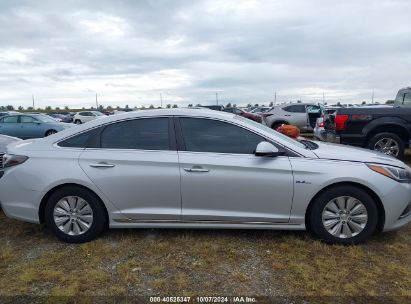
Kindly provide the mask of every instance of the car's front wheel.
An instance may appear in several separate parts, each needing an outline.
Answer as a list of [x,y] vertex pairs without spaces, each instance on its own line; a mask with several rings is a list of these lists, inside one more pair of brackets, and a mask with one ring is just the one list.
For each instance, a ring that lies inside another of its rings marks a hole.
[[76,124],[82,124],[81,120],[77,119],[73,122]]
[[363,242],[369,238],[376,231],[378,220],[378,210],[376,204],[371,196],[365,191],[360,188],[349,185],[345,185],[328,189],[322,193],[314,200],[309,212],[308,217],[309,230],[315,234],[319,238],[329,243],[342,244],[355,244]]
[[99,198],[92,192],[83,188],[74,186],[68,186],[59,189],[50,196],[46,204],[45,213],[45,220],[47,225],[54,233],[58,238],[66,242],[73,243],[80,243],[89,241],[94,239],[103,232],[106,227],[107,221],[105,210]]

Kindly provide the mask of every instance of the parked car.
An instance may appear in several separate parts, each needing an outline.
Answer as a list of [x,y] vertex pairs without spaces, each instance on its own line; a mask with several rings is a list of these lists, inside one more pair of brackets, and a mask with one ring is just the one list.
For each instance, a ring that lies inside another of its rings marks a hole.
[[48,136],[63,130],[71,126],[70,124],[60,123],[55,120],[47,115],[39,114],[20,114],[18,115],[10,115],[0,118],[0,134],[2,134],[24,139],[37,138]]
[[296,141],[265,126],[240,116],[218,111],[182,109],[164,109],[128,113],[105,117],[42,139],[26,141],[22,144],[9,143],[0,176],[0,199],[2,207],[8,217],[35,223],[45,223],[61,240],[69,242],[82,242],[94,239],[106,228],[236,228],[309,230],[320,239],[333,243],[352,244],[367,240],[374,232],[398,229],[411,221],[411,169],[401,161],[372,151],[306,140]]
[[236,108],[225,108],[224,111],[227,112],[242,116],[243,117],[247,118],[260,123],[262,122],[262,118],[260,115],[244,111],[240,109]]
[[201,106],[201,107],[213,110],[220,111],[224,111],[224,106],[222,105],[204,105],[206,106]]
[[314,138],[322,141],[326,141],[327,140],[326,131],[324,127],[324,118],[322,117],[319,118],[318,117],[313,131],[314,137]]
[[313,132],[315,138],[322,141],[327,141],[329,130],[326,130],[325,127],[326,120],[327,120],[329,116],[334,114],[336,110],[336,108],[324,108],[322,117],[317,118],[315,126]]
[[52,114],[48,114],[49,116],[53,118],[59,122],[62,122],[69,123],[73,122],[73,118],[69,115],[60,114],[54,113],[50,113]]
[[88,122],[94,120],[98,118],[101,118],[105,116],[107,116],[98,111],[81,111],[83,112],[79,112],[74,115],[73,120],[75,124],[80,124]]
[[248,112],[252,113],[257,114],[263,113],[271,109],[271,107],[257,107],[255,108]]
[[337,109],[336,113],[332,115],[326,116],[325,127],[328,132],[327,137],[327,141],[368,148],[374,150],[402,159],[403,158],[405,149],[411,147],[411,108],[407,106],[407,94],[411,94],[411,88],[409,93],[404,93],[405,89],[401,89],[396,99],[397,107],[377,107],[341,108]]
[[272,109],[263,113],[263,124],[275,130],[276,129],[283,124],[289,124],[294,125],[298,127],[303,131],[313,131],[317,118],[321,117],[323,113],[323,106],[315,104],[295,103],[297,104],[286,104],[273,107]]

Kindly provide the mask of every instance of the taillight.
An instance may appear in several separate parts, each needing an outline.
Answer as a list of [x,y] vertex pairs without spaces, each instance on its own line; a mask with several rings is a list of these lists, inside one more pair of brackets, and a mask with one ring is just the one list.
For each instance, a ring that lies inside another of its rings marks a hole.
[[318,127],[323,128],[324,126],[324,122],[320,122],[319,124],[318,122]]
[[335,123],[335,130],[344,130],[345,128],[345,124],[349,118],[349,116],[347,115],[338,115],[338,113],[335,117],[334,121]]
[[24,163],[28,158],[27,156],[17,155],[4,154],[3,157],[3,169],[6,168],[18,165]]

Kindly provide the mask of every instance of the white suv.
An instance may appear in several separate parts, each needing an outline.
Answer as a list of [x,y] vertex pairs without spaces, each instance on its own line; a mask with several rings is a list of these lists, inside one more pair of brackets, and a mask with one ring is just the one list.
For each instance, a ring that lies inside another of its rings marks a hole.
[[106,116],[102,113],[97,111],[82,111],[84,112],[79,112],[75,114],[73,118],[73,122],[76,124],[81,124],[92,120]]

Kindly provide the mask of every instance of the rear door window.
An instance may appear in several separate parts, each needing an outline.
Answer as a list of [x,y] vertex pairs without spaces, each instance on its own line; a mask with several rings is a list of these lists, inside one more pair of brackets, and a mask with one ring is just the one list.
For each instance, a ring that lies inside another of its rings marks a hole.
[[4,117],[2,120],[3,123],[17,123],[18,121],[18,116],[6,116],[8,117]]
[[92,137],[97,136],[98,132],[99,132],[100,128],[96,128],[73,136],[58,143],[58,146],[62,147],[83,148],[87,148],[89,143],[94,138]]
[[114,149],[128,149],[151,150],[170,150],[169,129],[169,118],[144,118],[142,119],[137,119],[110,124],[104,130],[101,135],[101,148]]
[[285,111],[295,113],[305,113],[306,111],[305,105],[289,105],[291,106],[287,106],[282,109]]

